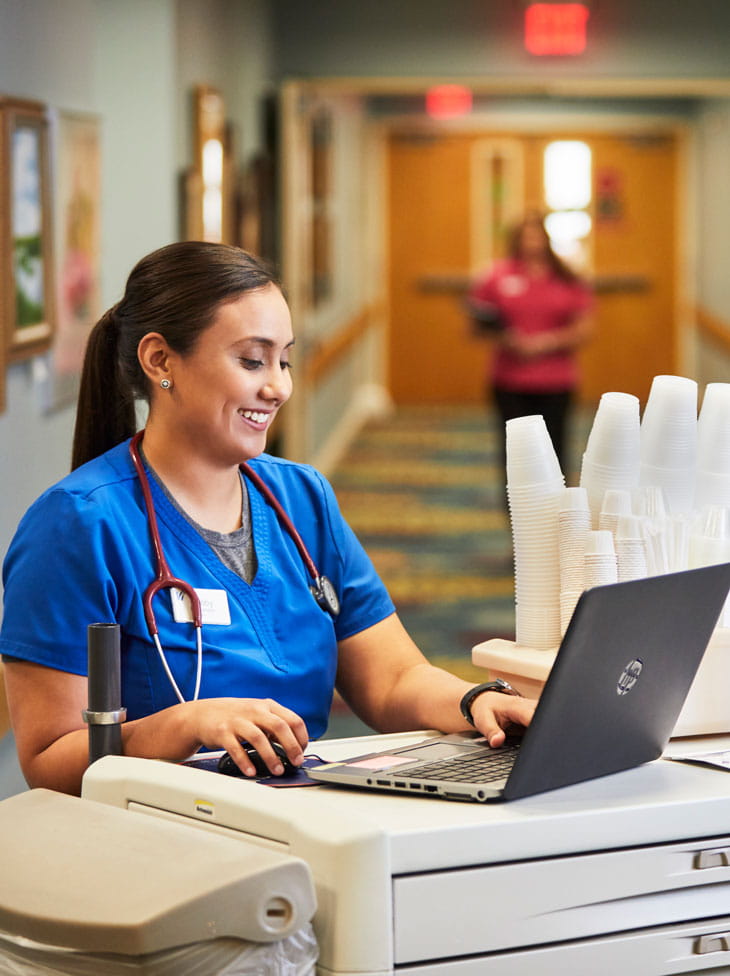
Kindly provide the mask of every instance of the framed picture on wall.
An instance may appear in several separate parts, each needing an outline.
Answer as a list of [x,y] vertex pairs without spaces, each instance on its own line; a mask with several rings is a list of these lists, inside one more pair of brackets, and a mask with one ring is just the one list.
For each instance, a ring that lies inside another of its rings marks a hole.
[[232,179],[232,152],[230,127],[226,120],[224,100],[220,91],[208,85],[197,85],[192,92],[193,155],[194,165],[186,172],[184,182],[184,236],[188,239],[232,243],[234,239],[235,212],[234,187]]
[[54,274],[48,136],[48,118],[45,106],[37,102],[0,97],[0,274],[1,318],[4,343],[8,362],[13,362],[44,352],[51,344],[55,322]]
[[50,112],[51,153],[54,193],[55,276],[56,284],[56,320],[52,346],[35,371],[43,408],[48,411],[58,409],[76,401],[89,331],[100,316],[101,200],[101,119],[93,114],[54,110]]

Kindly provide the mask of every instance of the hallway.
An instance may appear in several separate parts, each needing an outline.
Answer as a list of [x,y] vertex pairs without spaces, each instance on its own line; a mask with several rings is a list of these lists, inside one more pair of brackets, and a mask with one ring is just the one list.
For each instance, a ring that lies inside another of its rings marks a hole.
[[[479,407],[400,407],[392,416],[367,424],[331,477],[342,511],[365,548],[389,590],[404,625],[429,660],[475,683],[484,680],[484,672],[472,665],[470,652],[473,645],[493,637],[514,638],[514,591],[511,532],[502,500],[505,479],[498,459],[495,415]],[[572,468],[565,481],[576,485],[575,467],[584,447],[585,435],[593,410],[576,413],[571,424]],[[335,701],[328,736],[337,736],[361,728],[340,699]]]
[[[0,1],[0,97],[37,101],[54,122],[49,155],[58,156],[56,121],[81,117],[97,126],[103,179],[99,190],[98,301],[89,322],[118,300],[128,272],[141,255],[181,236],[186,214],[180,179],[198,175],[201,131],[191,98],[200,85],[218,91],[224,111],[226,166],[241,209],[235,240],[275,261],[287,288],[297,335],[296,406],[282,419],[282,454],[325,470],[363,420],[371,417],[333,477],[343,507],[389,585],[408,628],[427,654],[467,672],[472,642],[511,628],[510,537],[496,487],[493,427],[479,405],[484,364],[452,338],[462,319],[456,286],[494,256],[489,217],[494,229],[543,192],[536,161],[547,138],[584,139],[595,148],[592,215],[597,229],[591,269],[599,279],[601,327],[585,371],[593,394],[631,384],[645,395],[647,376],[673,370],[705,384],[730,377],[730,280],[726,268],[730,234],[730,4],[725,0],[667,4],[659,0],[591,2],[586,49],[579,55],[538,57],[524,48],[523,5],[504,0],[462,2],[327,0],[72,0]],[[5,552],[22,513],[41,492],[67,472],[75,409],[72,397],[52,403],[54,357],[11,355],[0,347],[0,451],[3,457],[0,554]],[[421,164],[459,141],[463,168],[434,167],[447,184],[438,196],[407,172],[400,181],[415,199],[411,215],[397,218],[397,228],[415,233],[394,262],[391,143]],[[448,356],[454,356],[459,387],[452,403],[463,403],[464,367],[473,371],[471,408],[416,407],[394,388],[405,373],[436,401],[436,385],[416,360],[428,358],[442,374]],[[471,98],[468,116],[436,119],[426,109],[431,87],[458,82]],[[70,225],[62,183],[53,173],[51,201],[58,238],[53,264],[64,267],[63,230]],[[660,183],[653,157],[668,132],[673,146],[672,179]],[[0,776],[12,764],[10,738],[0,738]],[[458,220],[458,237],[435,220],[442,210]],[[403,405],[393,417],[377,413],[390,398]],[[621,159],[605,141],[616,131],[622,136]],[[447,244],[447,254],[428,250],[432,238]],[[416,256],[428,263],[411,271],[406,262]],[[426,348],[425,335],[435,340],[435,356]],[[395,308],[407,291],[413,304]]]

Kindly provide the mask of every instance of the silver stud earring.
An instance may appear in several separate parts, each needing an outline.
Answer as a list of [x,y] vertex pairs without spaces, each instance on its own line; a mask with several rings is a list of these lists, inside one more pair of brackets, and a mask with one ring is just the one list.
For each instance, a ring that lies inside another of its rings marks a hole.
[[160,387],[165,390],[169,390],[172,386],[172,381],[164,377],[160,382]]

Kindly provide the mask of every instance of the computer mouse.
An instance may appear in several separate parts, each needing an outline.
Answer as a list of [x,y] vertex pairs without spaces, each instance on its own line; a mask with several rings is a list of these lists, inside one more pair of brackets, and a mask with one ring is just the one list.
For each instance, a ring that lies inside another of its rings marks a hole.
[[[241,743],[254,766],[258,777],[264,777],[273,775],[255,747],[245,741]],[[283,747],[279,743],[271,741],[271,746],[283,765],[284,769],[282,776],[290,776],[298,773],[298,767],[291,763]],[[245,776],[227,751],[220,758],[218,764],[218,771],[227,775],[243,777]]]

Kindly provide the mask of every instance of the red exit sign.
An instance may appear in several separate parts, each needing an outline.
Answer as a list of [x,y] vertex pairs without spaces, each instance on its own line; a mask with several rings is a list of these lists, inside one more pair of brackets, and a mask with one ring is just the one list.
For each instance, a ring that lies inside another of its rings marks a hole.
[[582,3],[530,3],[526,9],[524,22],[525,30],[524,38],[525,48],[529,53],[540,56],[559,56],[580,54],[585,50],[586,42],[587,23],[589,15],[588,7]]
[[463,85],[455,84],[442,84],[431,87],[426,94],[426,110],[428,115],[433,118],[444,119],[467,115],[471,112],[473,99],[471,90]]

